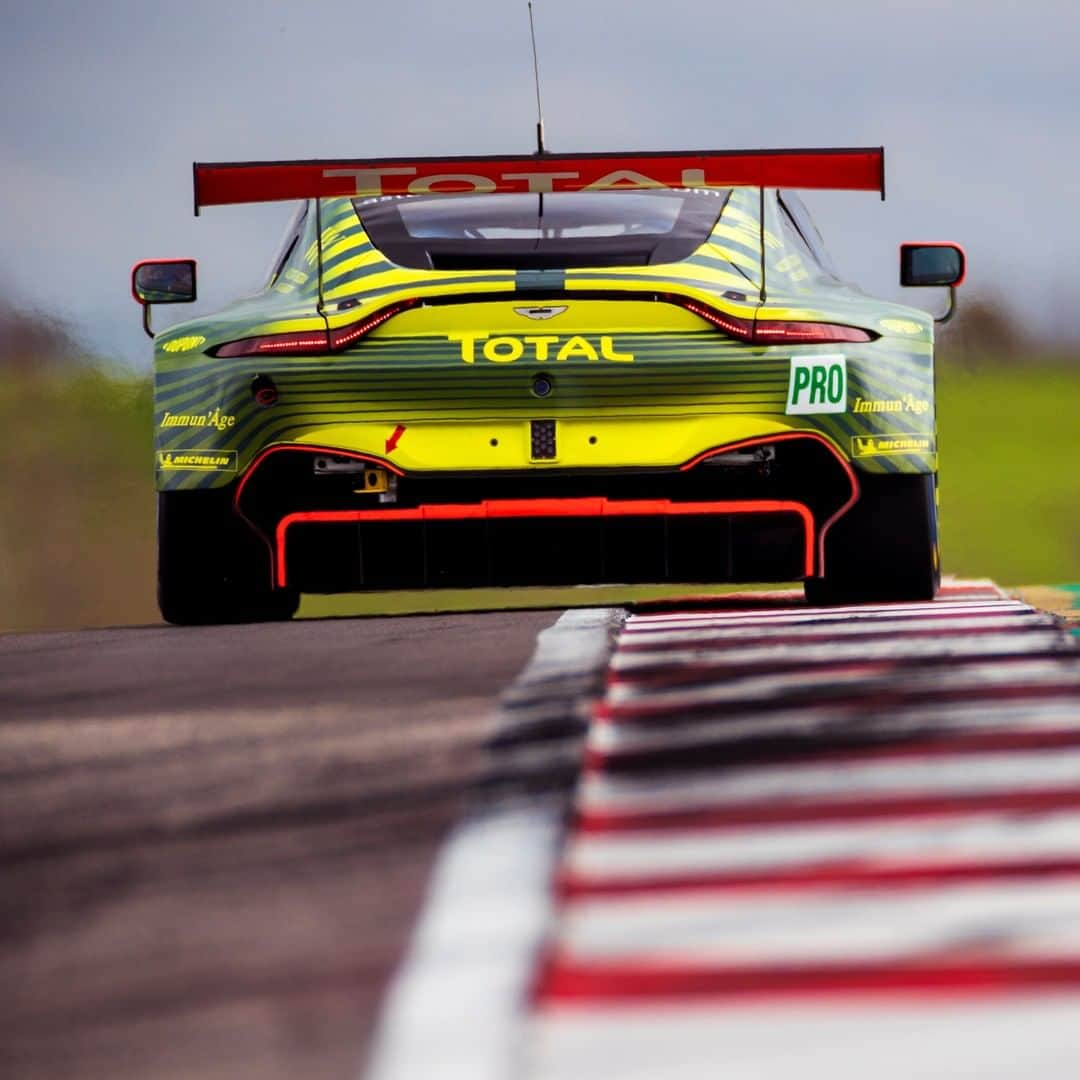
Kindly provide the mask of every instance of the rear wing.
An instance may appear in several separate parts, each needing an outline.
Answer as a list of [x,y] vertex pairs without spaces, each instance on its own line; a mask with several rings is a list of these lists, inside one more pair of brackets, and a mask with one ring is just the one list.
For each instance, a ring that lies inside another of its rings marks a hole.
[[329,197],[469,193],[537,193],[623,189],[727,187],[796,188],[875,191],[885,198],[884,147],[863,148],[738,150],[684,152],[561,154],[393,159],[359,159],[193,164],[195,215],[206,206]]

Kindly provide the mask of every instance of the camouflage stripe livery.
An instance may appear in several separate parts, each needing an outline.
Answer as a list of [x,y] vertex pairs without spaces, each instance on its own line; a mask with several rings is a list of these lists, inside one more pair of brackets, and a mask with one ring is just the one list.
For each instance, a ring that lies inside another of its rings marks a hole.
[[[873,299],[826,274],[801,243],[772,190],[765,193],[766,304],[759,303],[761,258],[758,190],[734,190],[707,242],[681,263],[560,271],[418,271],[391,264],[369,241],[350,199],[326,199],[309,205],[291,253],[265,291],[209,317],[186,322],[156,336],[155,413],[157,480],[160,490],[220,487],[235,481],[263,447],[284,443],[318,445],[388,457],[403,471],[679,466],[716,445],[784,431],[820,432],[862,472],[935,472],[936,466],[932,319],[922,311]],[[343,327],[397,299],[480,295],[483,302],[416,307],[391,319],[347,351],[329,356],[213,357],[209,351],[227,342],[267,334]],[[859,327],[879,336],[871,342],[822,345],[751,345],[732,339],[683,307],[654,301],[657,293],[684,296],[741,319],[833,322]],[[847,398],[829,413],[789,411],[793,365],[817,356],[844,361]],[[555,419],[560,425],[559,456],[539,464],[529,460],[528,420]],[[281,393],[272,408],[259,408],[250,389],[257,375],[270,375]],[[521,307],[542,302],[567,308],[543,322],[522,316]],[[551,379],[553,391],[541,400],[533,392],[533,380],[541,371]],[[405,432],[389,456],[385,442],[403,424]],[[323,264],[323,310],[318,297],[319,255]],[[603,299],[615,291],[630,300]]]

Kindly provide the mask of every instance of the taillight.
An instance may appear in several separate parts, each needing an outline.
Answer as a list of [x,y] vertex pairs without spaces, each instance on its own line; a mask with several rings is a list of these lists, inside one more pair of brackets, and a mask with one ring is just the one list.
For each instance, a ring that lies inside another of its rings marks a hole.
[[346,348],[362,338],[397,314],[420,305],[422,300],[411,298],[396,302],[366,316],[357,322],[329,331],[308,331],[258,336],[230,342],[217,348],[214,354],[219,357],[231,357],[272,354],[289,355],[323,355]]
[[860,328],[840,324],[784,321],[759,322],[754,325],[754,341],[760,343],[785,342],[810,344],[836,342],[868,342],[874,339],[870,333]]
[[307,331],[260,336],[233,341],[219,347],[214,354],[219,357],[230,357],[273,354],[322,354],[327,352],[329,347],[328,336],[325,331],[317,332]]
[[419,306],[421,302],[418,298],[410,298],[387,306],[365,317],[357,322],[330,332],[330,349],[335,350],[345,348],[366,335],[391,318],[406,310]]
[[763,344],[785,343],[820,344],[835,342],[868,342],[874,340],[874,335],[860,328],[839,324],[790,321],[757,321],[735,317],[716,310],[702,302],[674,294],[665,294],[660,298],[667,302],[676,304],[693,313],[734,338],[750,343]]
[[669,296],[664,299],[678,304],[708,322],[740,340],[753,341],[753,320],[745,320],[719,312],[708,306],[688,298]]

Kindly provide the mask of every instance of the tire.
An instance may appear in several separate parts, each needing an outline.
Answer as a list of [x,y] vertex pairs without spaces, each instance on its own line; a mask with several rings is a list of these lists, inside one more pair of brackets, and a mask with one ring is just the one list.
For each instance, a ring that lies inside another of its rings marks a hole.
[[818,605],[898,601],[926,601],[934,599],[940,584],[936,497],[936,475],[889,475],[865,474],[860,477],[861,495],[859,502],[826,535],[825,577],[806,579],[804,587],[807,602]]
[[299,607],[299,594],[294,590],[273,589],[269,556],[262,541],[234,514],[231,505],[231,491],[159,492],[157,523],[158,547],[158,606],[164,620],[175,625],[197,625],[288,620]]

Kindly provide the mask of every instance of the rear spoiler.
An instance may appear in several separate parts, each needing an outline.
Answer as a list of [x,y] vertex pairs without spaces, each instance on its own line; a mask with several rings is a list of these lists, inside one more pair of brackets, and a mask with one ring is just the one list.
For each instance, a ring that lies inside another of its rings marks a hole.
[[682,152],[565,154],[389,159],[359,159],[226,163],[193,163],[195,215],[205,206],[316,198],[446,193],[539,193],[587,190],[750,186],[875,191],[885,198],[884,147],[866,148],[735,150]]

